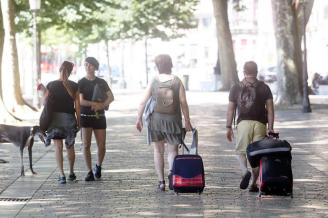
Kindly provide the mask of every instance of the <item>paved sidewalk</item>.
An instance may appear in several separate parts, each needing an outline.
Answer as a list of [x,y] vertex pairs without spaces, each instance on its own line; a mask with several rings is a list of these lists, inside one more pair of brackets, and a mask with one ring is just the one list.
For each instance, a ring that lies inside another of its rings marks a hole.
[[[127,92],[114,95],[116,99],[108,113],[108,141],[107,152],[103,167],[103,180],[94,182],[85,182],[84,178],[87,172],[84,166],[80,137],[77,137],[76,150],[76,172],[79,182],[59,186],[57,179],[59,174],[56,166],[53,146],[46,148],[38,142],[33,146],[34,168],[38,175],[32,175],[28,169],[28,164],[27,152],[24,153],[26,174],[24,178],[19,177],[19,156],[18,149],[11,144],[0,144],[0,159],[9,160],[8,164],[0,164],[0,217],[160,217],[180,217],[184,216],[203,217],[328,217],[328,152],[327,148],[328,138],[327,134],[328,124],[327,106],[313,106],[313,113],[305,114],[301,113],[299,109],[277,111],[275,128],[280,131],[280,137],[291,142],[293,149],[294,198],[286,197],[266,196],[259,200],[256,194],[239,190],[239,184],[241,177],[236,159],[233,150],[234,146],[225,140],[225,119],[227,103],[227,93],[215,92],[188,92],[187,96],[190,106],[192,124],[199,130],[199,153],[203,157],[205,168],[206,187],[202,195],[194,194],[185,194],[177,196],[170,190],[163,193],[156,193],[157,179],[153,166],[152,147],[146,145],[144,130],[140,135],[135,129],[136,109],[141,97],[140,92],[132,93]],[[96,153],[94,138],[92,145],[93,152],[93,164],[95,164]],[[64,167],[67,171],[68,166],[65,155]]]

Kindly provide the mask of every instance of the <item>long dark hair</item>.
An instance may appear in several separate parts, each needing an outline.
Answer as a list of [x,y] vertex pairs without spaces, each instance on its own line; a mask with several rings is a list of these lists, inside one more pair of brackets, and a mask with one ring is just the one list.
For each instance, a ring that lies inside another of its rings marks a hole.
[[75,92],[74,94],[69,83],[68,79],[73,69],[74,64],[73,63],[68,61],[64,61],[61,66],[59,70],[60,72],[60,78],[63,83],[63,84],[70,96],[74,99],[75,99]]

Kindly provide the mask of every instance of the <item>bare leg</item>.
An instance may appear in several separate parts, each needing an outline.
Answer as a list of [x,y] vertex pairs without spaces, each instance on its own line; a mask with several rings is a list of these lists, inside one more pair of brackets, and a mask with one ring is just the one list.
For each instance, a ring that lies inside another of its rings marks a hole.
[[83,153],[86,166],[88,170],[88,172],[92,170],[91,165],[91,153],[90,149],[91,145],[92,129],[90,128],[82,128],[82,132],[83,148]]
[[70,174],[74,174],[74,170],[75,156],[75,150],[73,145],[71,148],[68,148],[68,146],[66,146],[67,158],[68,158],[69,166],[69,170]]
[[242,175],[245,175],[246,174],[248,170],[247,169],[247,159],[245,154],[241,154],[237,156],[238,161],[241,169],[242,171]]
[[169,171],[171,171],[173,167],[173,162],[176,155],[178,155],[178,145],[172,145],[168,143],[167,144],[167,150],[168,154],[167,158],[169,166]]
[[246,154],[241,154],[238,156],[238,160],[243,174],[242,179],[240,183],[240,189],[245,189],[249,186],[249,182],[251,175],[252,174],[248,171],[247,166],[247,161]]
[[54,139],[55,151],[57,166],[59,169],[60,174],[62,177],[66,177],[65,176],[63,169],[63,141],[59,139],[58,141],[58,139]]
[[94,132],[97,144],[98,150],[97,149],[97,154],[98,158],[97,165],[101,167],[103,161],[106,153],[106,130],[104,129],[96,129],[98,130],[94,130]]
[[255,168],[252,168],[252,177],[251,186],[256,186],[257,181],[259,174],[259,167]]
[[159,141],[154,143],[154,162],[155,168],[158,178],[159,181],[164,181],[164,141]]

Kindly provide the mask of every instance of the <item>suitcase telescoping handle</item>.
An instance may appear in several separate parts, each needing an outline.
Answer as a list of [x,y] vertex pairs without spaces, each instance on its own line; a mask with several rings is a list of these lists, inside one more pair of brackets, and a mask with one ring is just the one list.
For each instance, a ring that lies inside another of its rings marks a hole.
[[183,128],[182,132],[182,136],[181,143],[179,149],[182,145],[182,154],[184,154],[184,149],[186,149],[188,153],[188,154],[192,154],[197,155],[198,153],[198,132],[196,128],[193,128],[192,131],[192,143],[189,150],[188,146],[184,143],[184,139],[186,134],[186,130]]

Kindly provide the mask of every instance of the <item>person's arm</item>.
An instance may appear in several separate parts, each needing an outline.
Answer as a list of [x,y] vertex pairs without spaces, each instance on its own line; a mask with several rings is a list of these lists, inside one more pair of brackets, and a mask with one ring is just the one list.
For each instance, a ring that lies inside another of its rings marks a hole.
[[232,128],[232,124],[235,111],[236,105],[234,102],[230,101],[229,101],[227,114],[226,125],[226,136],[228,140],[229,141],[231,142],[234,136],[234,134]]
[[273,132],[274,120],[274,106],[273,99],[271,98],[266,100],[266,107],[268,114],[268,132]]
[[100,103],[91,101],[84,99],[84,97],[83,93],[81,93],[79,94],[80,106],[88,107],[92,107],[90,108],[94,111],[100,110],[104,108],[103,105],[103,103]]
[[78,89],[75,95],[75,99],[74,102],[76,115],[77,119],[77,127],[79,131],[80,127],[80,93]]
[[43,105],[45,105],[48,97],[49,93],[48,89],[45,89],[45,92],[43,98],[43,103],[42,101]]
[[138,113],[137,118],[136,127],[139,132],[141,132],[141,131],[143,127],[142,118],[146,104],[149,99],[151,96],[151,87],[149,86],[146,90],[145,96],[144,97],[140,103],[138,109]]
[[84,99],[84,96],[81,92],[79,95],[80,104],[81,106],[90,107],[96,104],[94,103],[96,102],[89,101]]
[[192,131],[192,126],[190,121],[189,110],[188,104],[187,102],[185,89],[181,81],[180,82],[179,99],[180,100],[181,108],[182,111],[185,119],[185,125],[186,131]]
[[104,108],[109,105],[114,101],[114,97],[112,92],[111,91],[110,89],[106,94],[107,94],[107,98],[103,104]]

